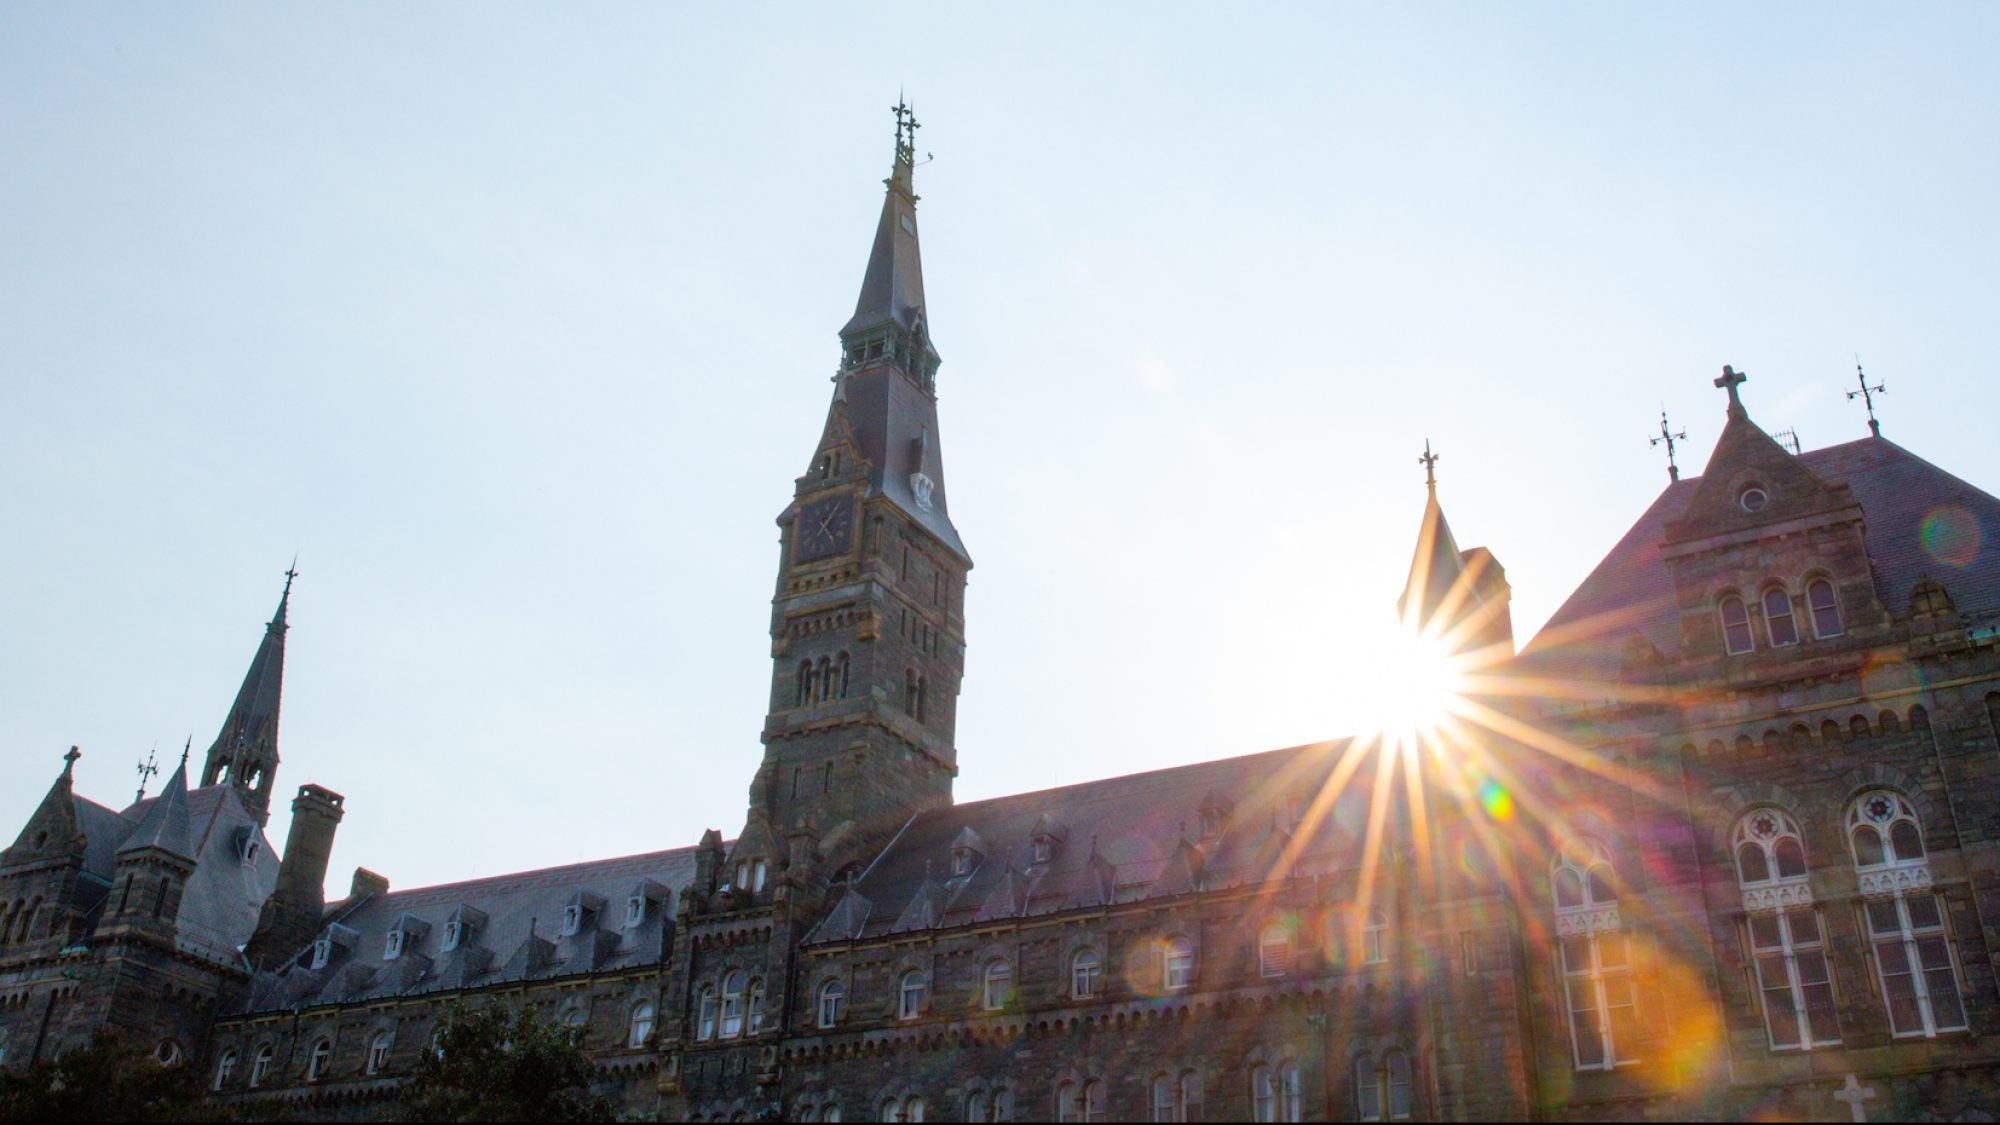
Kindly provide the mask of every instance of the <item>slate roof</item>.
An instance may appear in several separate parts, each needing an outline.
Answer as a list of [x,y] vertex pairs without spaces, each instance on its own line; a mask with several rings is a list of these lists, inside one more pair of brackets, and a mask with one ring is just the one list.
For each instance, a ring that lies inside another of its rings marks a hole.
[[[1868,550],[1880,599],[1893,615],[1907,614],[1911,590],[1921,575],[1943,582],[1965,622],[1974,628],[2000,621],[2000,501],[1888,440],[1874,436],[1801,454],[1798,461],[1827,484],[1847,484],[1863,511]],[[1660,554],[1668,523],[1685,511],[1703,478],[1690,476],[1669,485],[1523,649],[1523,667],[1539,674],[1599,682],[1617,680],[1622,642],[1636,632],[1670,658],[1680,645],[1679,613],[1670,574]]]
[[[1322,816],[1297,820],[1306,803],[1321,792],[1342,756],[1362,746],[1344,742],[1320,743],[957,805],[919,814],[835,902],[807,939],[808,945],[1173,896],[1195,890],[1258,883],[1283,874],[1306,877],[1361,866],[1374,754],[1355,772]],[[951,850],[969,829],[985,851],[968,876],[949,878]],[[1213,801],[1228,808],[1226,830],[1204,840],[1201,807]],[[1032,838],[1039,831],[1060,837],[1049,863],[1034,864]],[[1302,836],[1289,862],[1283,859],[1297,834]]]
[[[362,897],[329,906],[327,929],[340,937],[326,966],[312,970],[310,947],[279,971],[257,974],[244,1011],[264,1011],[316,1003],[347,1002],[662,962],[675,896],[694,879],[696,848],[688,847]],[[464,906],[475,926],[456,950],[443,950],[447,923]],[[597,905],[577,935],[562,934],[564,910],[579,897]],[[392,961],[384,956],[390,931],[406,918],[422,924],[407,931],[403,952]],[[625,926],[626,903],[637,890],[650,896],[644,920],[634,928]]]

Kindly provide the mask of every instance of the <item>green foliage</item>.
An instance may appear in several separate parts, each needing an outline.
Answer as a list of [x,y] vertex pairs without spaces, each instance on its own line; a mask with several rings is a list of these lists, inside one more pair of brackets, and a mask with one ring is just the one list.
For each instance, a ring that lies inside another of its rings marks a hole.
[[163,1067],[147,1050],[115,1034],[102,1033],[57,1059],[42,1059],[24,1071],[0,1071],[0,1122],[90,1121],[159,1122],[215,1120],[214,1110],[201,1107],[201,1078],[188,1066]]
[[404,1116],[411,1121],[489,1122],[536,1121],[569,1122],[609,1122],[617,1119],[608,1100],[589,1091],[596,1069],[581,1047],[583,1030],[546,1022],[530,1008],[517,1013],[495,1006],[471,1010],[453,1008],[441,1018],[436,1051],[425,1051],[401,1098]]

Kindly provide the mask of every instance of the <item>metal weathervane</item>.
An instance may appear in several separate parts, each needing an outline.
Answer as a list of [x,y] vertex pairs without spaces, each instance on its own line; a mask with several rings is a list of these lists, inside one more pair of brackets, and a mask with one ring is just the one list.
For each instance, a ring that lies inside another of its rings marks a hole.
[[1874,411],[1872,397],[1874,393],[1886,393],[1885,386],[1879,382],[1871,387],[1867,381],[1861,364],[1857,355],[1856,370],[1859,389],[1845,392],[1846,399],[1851,401],[1857,398],[1863,399],[1867,410],[1869,427],[1872,436],[1881,437],[1881,428]]
[[1676,482],[1680,479],[1676,459],[1676,442],[1688,440],[1686,430],[1675,431],[1670,428],[1667,414],[1663,406],[1661,415],[1660,436],[1650,439],[1650,446],[1657,447],[1664,444],[1667,448],[1669,480]]

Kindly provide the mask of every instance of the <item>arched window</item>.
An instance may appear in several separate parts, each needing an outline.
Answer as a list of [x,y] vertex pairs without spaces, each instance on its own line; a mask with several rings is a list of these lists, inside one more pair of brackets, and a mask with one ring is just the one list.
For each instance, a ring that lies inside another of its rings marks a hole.
[[984,1089],[975,1089],[967,1095],[965,1117],[966,1122],[989,1122],[993,1120],[991,1098]]
[[1774,586],[1763,592],[1762,601],[1769,640],[1773,647],[1780,647],[1796,644],[1799,638],[1788,593],[1781,587]]
[[371,1039],[366,1061],[366,1075],[376,1075],[386,1069],[393,1044],[393,1035],[390,1031],[384,1030],[379,1032]]
[[1303,1120],[1302,1113],[1303,1106],[1301,1072],[1297,1062],[1286,1062],[1279,1069],[1280,1121],[1297,1124]]
[[1180,1072],[1178,1087],[1180,1106],[1180,1121],[1193,1122],[1200,1121],[1204,1095],[1203,1083],[1199,1074],[1190,1068]]
[[698,1040],[706,1040],[714,1038],[716,1029],[717,1001],[714,987],[710,985],[702,988],[699,994],[697,1009],[697,1025],[696,1036]]
[[1385,914],[1379,906],[1370,909],[1364,921],[1362,940],[1363,962],[1370,964],[1379,964],[1387,961],[1388,945],[1388,922]]
[[1165,943],[1163,963],[1163,986],[1168,991],[1181,991],[1192,987],[1195,961],[1192,943],[1186,937],[1174,936]]
[[991,1122],[1008,1122],[1013,1120],[1013,1102],[1011,1088],[1003,1085],[993,1089],[992,1100]]
[[916,701],[915,716],[919,723],[926,722],[926,716],[927,676],[918,676],[916,684]]
[[818,662],[817,698],[821,701],[831,700],[834,696],[833,666],[829,658],[822,656]]
[[835,667],[835,698],[845,699],[848,693],[850,660],[848,652],[842,651],[837,655]]
[[1609,854],[1595,841],[1578,837],[1561,848],[1552,872],[1559,955],[1575,1063],[1579,1070],[1607,1069],[1630,1060],[1637,1040],[1637,1012],[1630,970],[1630,943],[1623,934]]
[[1072,996],[1076,999],[1085,999],[1095,997],[1099,991],[1102,964],[1100,956],[1094,949],[1082,949],[1075,953],[1071,961]]
[[918,705],[918,681],[914,669],[906,668],[905,691],[905,715],[916,716]]
[[1920,827],[1913,809],[1901,795],[1887,790],[1879,790],[1862,794],[1850,806],[1847,820],[1856,864],[1859,869],[1915,864],[1926,858]]
[[309,1054],[305,1078],[307,1082],[318,1081],[324,1074],[331,1058],[332,1045],[329,1039],[321,1038],[314,1043]]
[[1008,961],[997,959],[988,964],[984,972],[982,995],[982,1007],[988,1011],[996,1011],[1005,1007],[1012,991],[1013,973]]
[[1272,1072],[1269,1066],[1260,1064],[1253,1067],[1250,1074],[1251,1121],[1263,1123],[1274,1122],[1276,1118],[1276,1093]]
[[1083,1121],[1083,1098],[1081,1085],[1075,1081],[1063,1080],[1058,1084],[1056,1092],[1056,1118],[1058,1122],[1069,1123]]
[[232,1080],[238,1060],[238,1053],[233,1049],[224,1051],[218,1060],[212,1087],[213,1091],[221,1091]]
[[822,985],[818,998],[818,1027],[824,1029],[834,1027],[844,1012],[845,987],[837,980],[829,980]]
[[893,1119],[901,1122],[918,1123],[925,1121],[925,1102],[920,1096],[911,1096],[902,1103],[900,1115]]
[[644,1046],[649,1040],[653,1033],[655,1021],[655,1007],[651,1001],[643,1001],[634,1007],[629,1021],[628,1038],[628,1047],[635,1048]]
[[270,1044],[260,1046],[254,1057],[248,1079],[248,1086],[253,1089],[262,1087],[269,1075],[270,1068],[274,1058],[274,1049]]
[[725,975],[722,985],[721,1000],[721,1038],[734,1038],[741,1034],[743,1023],[744,986],[745,982],[742,972],[732,971]]
[[1738,821],[1733,841],[1741,884],[1746,887],[1804,879],[1807,873],[1800,832],[1795,822],[1781,810],[1773,808],[1754,809]]
[[1293,945],[1290,927],[1284,921],[1274,921],[1264,927],[1259,936],[1259,962],[1261,975],[1268,977],[1282,977],[1291,971],[1293,958]]
[[1871,900],[1866,903],[1866,916],[1879,980],[1895,1037],[1931,1037],[1941,1032],[1965,1030],[1966,1022],[1953,950],[1938,896],[1926,892]]
[[1203,1087],[1201,1077],[1192,1069],[1184,1069],[1176,1073],[1158,1073],[1151,1081],[1152,1120],[1156,1122],[1191,1122],[1200,1120],[1203,1097]]
[[1356,1117],[1362,1121],[1409,1120],[1412,1110],[1413,1086],[1410,1063],[1407,1053],[1400,1049],[1389,1049],[1378,1058],[1363,1053],[1355,1059],[1353,1074]]
[[1719,608],[1726,651],[1731,654],[1742,654],[1752,651],[1754,644],[1747,608],[1740,597],[1731,595],[1722,599]]
[[1162,1073],[1154,1076],[1150,1083],[1152,1112],[1151,1121],[1159,1123],[1179,1121],[1177,1114],[1176,1080],[1173,1076]]
[[922,1011],[927,993],[927,980],[920,971],[911,970],[902,975],[899,987],[898,1016],[903,1020],[912,1020],[918,1018]]
[[1844,631],[1835,590],[1831,582],[1825,579],[1816,579],[1809,583],[1807,590],[1807,599],[1816,638],[1823,639],[1839,636]]
[[1083,1090],[1083,1120],[1087,1123],[1100,1123],[1106,1121],[1106,1088],[1103,1080],[1091,1079],[1085,1082]]
[[795,697],[795,706],[804,707],[812,702],[813,671],[810,661],[801,661],[798,670]]
[[764,1029],[766,988],[762,978],[752,978],[747,989],[746,1012],[746,1032],[754,1036]]

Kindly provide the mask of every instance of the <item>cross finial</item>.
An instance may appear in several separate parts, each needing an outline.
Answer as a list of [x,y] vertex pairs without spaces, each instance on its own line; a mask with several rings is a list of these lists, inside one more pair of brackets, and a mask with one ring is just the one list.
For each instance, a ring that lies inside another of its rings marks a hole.
[[1669,464],[1668,469],[1671,481],[1678,481],[1679,477],[1675,454],[1677,441],[1687,440],[1686,430],[1674,431],[1670,428],[1667,414],[1663,406],[1661,415],[1660,436],[1650,439],[1650,444],[1655,447],[1666,445]]
[[1735,371],[1732,366],[1725,365],[1721,376],[1714,380],[1714,386],[1725,389],[1729,397],[1729,409],[1732,414],[1741,413],[1743,409],[1737,388],[1747,380],[1747,374]]
[[300,573],[296,570],[297,556],[296,552],[291,564],[285,573],[286,581],[283,594],[287,596],[293,581]]
[[75,762],[82,756],[78,746],[72,745],[64,756],[65,765],[63,773],[64,778],[71,776]]
[[139,784],[135,799],[135,803],[144,799],[147,785],[151,777],[155,776],[158,771],[155,755],[156,745],[149,750],[147,759],[139,763],[136,770],[139,778]]
[[191,749],[191,732],[186,740],[180,762],[183,769],[186,766]]
[[1846,1103],[1850,1111],[1852,1121],[1865,1123],[1867,1119],[1864,1103],[1876,1097],[1876,1091],[1872,1088],[1861,1086],[1856,1076],[1850,1073],[1846,1075],[1843,1087],[1831,1095],[1836,1100]]
[[1431,451],[1429,440],[1426,439],[1424,454],[1418,458],[1419,463],[1425,467],[1427,488],[1433,492],[1435,491],[1436,481],[1434,467],[1440,457]]
[[1872,393],[1886,393],[1885,386],[1879,382],[1872,387],[1868,384],[1861,364],[1857,356],[1856,368],[1859,390],[1846,392],[1846,399],[1850,401],[1858,397],[1863,399],[1866,407],[1871,436],[1880,437],[1880,427],[1873,408]]
[[913,107],[908,104],[899,91],[899,102],[891,108],[896,120],[896,153],[898,161],[904,163],[914,163],[914,140],[917,129],[921,127],[915,117]]

